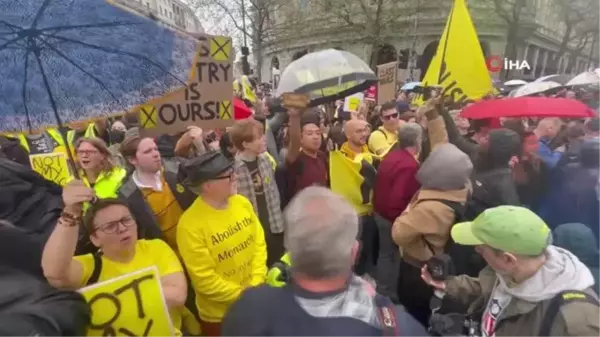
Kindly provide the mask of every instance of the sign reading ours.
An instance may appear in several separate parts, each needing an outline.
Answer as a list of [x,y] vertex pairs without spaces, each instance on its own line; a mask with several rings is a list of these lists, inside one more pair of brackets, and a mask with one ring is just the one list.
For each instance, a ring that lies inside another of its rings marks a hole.
[[144,135],[153,136],[165,133],[178,132],[185,130],[188,125],[196,125],[206,129],[215,128],[222,128],[232,125],[234,121],[233,98],[233,70],[232,63],[233,59],[232,40],[228,37],[204,35],[196,36],[198,40],[198,50],[190,72],[190,76],[187,86],[159,98],[150,101],[136,108],[140,123],[140,130]]

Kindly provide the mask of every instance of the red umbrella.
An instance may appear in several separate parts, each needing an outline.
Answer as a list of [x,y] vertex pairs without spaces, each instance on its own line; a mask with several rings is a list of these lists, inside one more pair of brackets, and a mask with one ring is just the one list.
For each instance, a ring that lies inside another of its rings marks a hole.
[[480,101],[462,110],[460,116],[471,119],[480,119],[506,117],[549,117],[580,118],[595,117],[596,113],[586,105],[574,99],[539,97],[518,97],[516,98],[508,98]]
[[234,107],[234,119],[236,120],[240,120],[245,119],[251,116],[252,116],[252,110],[246,105],[244,101],[236,97],[235,96],[233,101]]

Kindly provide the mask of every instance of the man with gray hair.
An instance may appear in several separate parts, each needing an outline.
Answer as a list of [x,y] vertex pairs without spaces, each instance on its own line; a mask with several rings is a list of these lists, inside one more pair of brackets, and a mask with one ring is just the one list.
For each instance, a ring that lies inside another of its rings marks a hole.
[[396,287],[398,276],[398,268],[400,261],[399,251],[391,237],[392,222],[401,214],[420,187],[419,183],[416,178],[420,165],[417,159],[421,148],[423,128],[418,124],[414,123],[407,123],[400,128],[397,143],[379,165],[373,196],[373,201],[375,213],[375,220],[379,233],[379,249],[376,278],[377,282],[377,292],[390,297],[394,302],[398,303]]
[[323,187],[307,187],[293,199],[284,212],[285,226],[284,241],[291,260],[291,279],[286,286],[279,288],[264,285],[246,290],[238,301],[230,309],[223,322],[222,335],[231,336],[349,335],[360,336],[397,335],[427,336],[425,330],[405,311],[393,305],[389,299],[377,294],[368,283],[351,272],[359,250],[358,235],[359,220],[354,208],[342,197]]

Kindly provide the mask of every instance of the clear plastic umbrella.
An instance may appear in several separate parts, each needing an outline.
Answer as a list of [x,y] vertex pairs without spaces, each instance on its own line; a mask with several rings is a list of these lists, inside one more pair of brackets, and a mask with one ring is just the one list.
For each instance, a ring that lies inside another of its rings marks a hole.
[[528,96],[545,92],[552,89],[562,87],[562,85],[558,83],[550,81],[545,82],[535,82],[529,83],[513,91],[509,96],[513,97],[517,97]]
[[510,80],[505,82],[504,85],[507,86],[520,86],[529,83],[523,80],[516,79],[514,80]]
[[591,85],[596,84],[596,85],[600,84],[600,76],[597,72],[593,71],[587,71],[576,76],[565,85],[570,86],[578,86]]
[[378,78],[368,65],[352,53],[333,49],[329,49],[310,53],[293,62],[285,68],[276,91],[276,96],[280,96],[284,93],[291,92],[309,94],[310,98],[310,105],[314,106],[334,101],[364,90],[377,82]]
[[558,83],[564,85],[572,78],[572,76],[566,75],[556,74],[552,74],[554,75],[549,75],[541,77],[535,80],[534,82],[546,82],[550,81]]

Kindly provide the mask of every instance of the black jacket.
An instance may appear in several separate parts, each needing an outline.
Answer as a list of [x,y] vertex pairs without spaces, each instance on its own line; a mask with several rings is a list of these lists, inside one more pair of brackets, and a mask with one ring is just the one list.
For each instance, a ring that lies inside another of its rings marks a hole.
[[[156,238],[163,238],[159,223],[150,207],[146,202],[140,190],[135,183],[129,174],[125,179],[123,184],[119,190],[119,198],[126,201],[139,226],[138,233],[139,238],[151,239]],[[179,163],[173,160],[165,160],[163,164],[165,179],[181,208],[185,211],[196,199],[196,195],[183,186],[179,181],[178,176]]]
[[90,321],[90,313],[88,305],[82,295],[76,292],[56,290],[44,281],[35,278],[27,274],[8,268],[0,267],[0,336],[83,336]]
[[15,138],[0,136],[0,158],[5,158],[23,165],[29,167],[30,166],[29,156],[26,149],[21,146],[19,140]]
[[30,168],[9,160],[0,158],[0,219],[5,220],[22,229],[29,234],[45,240],[49,237],[63,208],[62,195],[62,188],[58,185],[45,179]]

